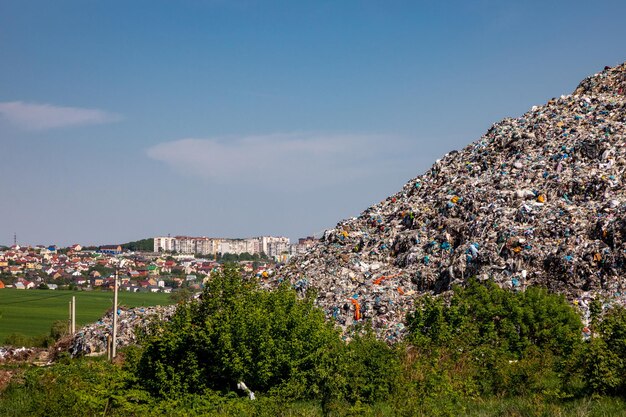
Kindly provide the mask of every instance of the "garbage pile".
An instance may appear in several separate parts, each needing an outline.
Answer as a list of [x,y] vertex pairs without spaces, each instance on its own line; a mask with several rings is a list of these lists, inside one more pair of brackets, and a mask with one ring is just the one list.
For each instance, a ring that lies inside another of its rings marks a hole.
[[333,230],[327,230],[317,245],[304,255],[296,257],[275,276],[277,281],[288,280],[299,292],[315,286],[318,293],[317,304],[344,329],[369,318],[380,336],[391,342],[403,338],[405,314],[413,308],[415,298],[423,293],[439,294],[473,276],[481,280],[491,279],[503,287],[520,290],[530,285],[540,285],[564,294],[587,314],[590,300],[598,297],[620,303],[626,300],[626,137],[626,63],[584,79],[573,94],[549,100],[547,104],[534,107],[519,118],[507,118],[493,125],[480,139],[461,150],[448,153],[423,174],[411,180],[396,194],[364,211],[359,217],[341,221]]
[[21,347],[18,348],[14,347],[0,347],[0,363],[11,362],[20,362],[28,360],[40,350],[31,348]]
[[[141,331],[147,331],[152,320],[167,320],[174,314],[176,307],[174,304],[169,306],[139,307],[126,309],[118,308],[118,322],[116,348],[131,345],[137,343],[137,333]],[[86,326],[77,331],[70,343],[67,349],[72,357],[87,355],[102,354],[107,353],[107,344],[108,338],[112,335],[113,323],[113,312],[109,311],[106,315],[97,322]]]

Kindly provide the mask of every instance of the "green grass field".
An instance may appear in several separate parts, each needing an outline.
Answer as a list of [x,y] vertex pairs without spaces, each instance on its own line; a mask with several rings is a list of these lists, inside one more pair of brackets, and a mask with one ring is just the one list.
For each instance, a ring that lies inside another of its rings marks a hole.
[[[74,291],[30,290],[0,289],[0,346],[4,343],[6,336],[12,333],[19,333],[29,336],[38,336],[44,334],[49,334],[52,323],[57,320],[68,320],[69,314],[69,306],[72,296],[76,296],[76,323],[77,329],[81,326],[98,320],[113,305],[113,292],[105,291],[94,291],[90,292]],[[157,293],[138,293],[120,292],[118,304],[129,307],[173,304],[169,299],[169,294]]]

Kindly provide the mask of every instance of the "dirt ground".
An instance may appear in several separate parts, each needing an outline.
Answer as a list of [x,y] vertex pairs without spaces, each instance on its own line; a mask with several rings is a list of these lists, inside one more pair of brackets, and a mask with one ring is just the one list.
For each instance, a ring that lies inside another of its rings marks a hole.
[[22,372],[22,368],[20,365],[30,364],[36,366],[47,366],[50,362],[50,352],[46,349],[40,349],[30,348],[24,351],[21,351],[13,355],[7,355],[0,360],[0,393],[5,389],[13,378]]

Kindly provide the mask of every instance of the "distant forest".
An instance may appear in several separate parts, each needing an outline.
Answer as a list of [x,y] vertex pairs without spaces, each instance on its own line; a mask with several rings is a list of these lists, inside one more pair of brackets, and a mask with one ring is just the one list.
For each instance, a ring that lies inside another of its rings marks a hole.
[[143,251],[152,252],[154,249],[154,238],[146,238],[148,239],[143,239],[136,241],[132,241],[127,243],[121,244],[122,250],[139,251]]

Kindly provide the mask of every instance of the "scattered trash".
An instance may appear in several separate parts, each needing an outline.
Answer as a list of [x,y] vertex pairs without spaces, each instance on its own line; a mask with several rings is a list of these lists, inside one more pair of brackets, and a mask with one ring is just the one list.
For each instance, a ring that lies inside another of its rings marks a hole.
[[237,385],[237,389],[244,391],[248,396],[250,400],[255,400],[255,396],[254,392],[251,391],[243,381],[240,381]]
[[[137,332],[147,330],[152,320],[156,319],[163,320],[167,320],[172,316],[176,308],[175,304],[168,306],[140,307],[126,309],[120,308],[118,311],[117,348],[137,343]],[[109,311],[103,318],[96,322],[79,329],[70,342],[68,350],[72,357],[87,355],[98,355],[105,354],[107,350],[107,338],[112,334],[113,322],[112,311]]]
[[15,347],[4,347],[0,347],[0,363],[7,362],[21,362],[25,361],[29,359],[39,351],[42,349],[37,349],[22,347],[17,348]]

